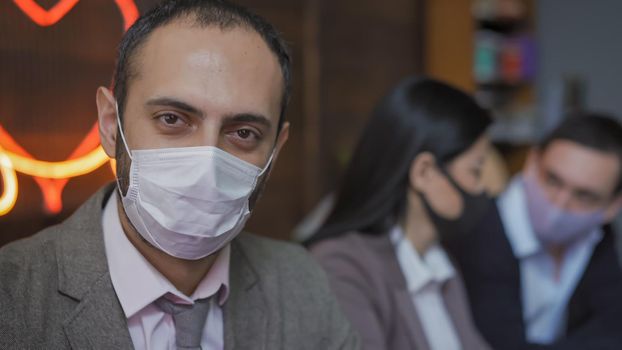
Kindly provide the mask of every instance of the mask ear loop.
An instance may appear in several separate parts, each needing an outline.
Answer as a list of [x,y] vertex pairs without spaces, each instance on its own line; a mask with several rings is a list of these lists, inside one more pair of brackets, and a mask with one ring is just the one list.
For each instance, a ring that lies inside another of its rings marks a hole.
[[118,104],[115,100],[116,117],[120,135],[125,148],[127,153],[131,160],[133,160],[133,158],[125,138],[123,128],[120,120],[120,116]]
[[259,182],[259,178],[260,179],[265,175],[267,171],[271,166],[273,159],[275,151],[274,152],[274,148],[266,164],[261,171],[255,178],[255,180],[253,186],[253,192]]
[[[119,132],[120,135],[126,151],[130,159],[133,161],[133,158],[125,138],[120,118],[118,103],[115,100],[115,106],[116,116]],[[119,179],[119,174],[118,174],[114,177],[116,178],[117,188],[122,198],[125,197],[122,192],[121,185]]]
[[249,210],[253,210],[251,203],[254,203],[257,199],[258,194],[257,192],[258,188],[257,187],[261,182],[261,181],[264,177],[268,169],[271,167],[274,156],[274,148],[266,164],[258,175],[255,177],[251,192],[250,193],[248,197]]
[[[464,190],[460,184],[458,184],[447,168],[446,164],[442,164],[437,160],[435,160],[435,165],[441,174],[446,178],[450,185],[452,187],[461,194],[462,199],[471,194]],[[425,206],[429,207],[429,210],[433,211],[427,200],[422,192],[416,191],[422,200]]]
[[437,165],[437,166],[439,170],[445,177],[448,180],[452,187],[458,191],[463,194],[467,192],[462,188],[462,187],[454,178],[449,172],[445,164],[439,165],[441,164]]
[[257,177],[260,177],[264,175],[268,168],[270,168],[271,165],[273,160],[274,154],[274,150],[273,150],[266,164]]
[[[257,176],[253,185],[253,191],[258,182],[258,179],[262,177],[269,168],[271,167],[273,159],[275,154],[276,146],[276,140],[272,150],[272,151],[268,160],[266,164],[259,174]],[[277,138],[278,136],[278,131],[277,133]]]

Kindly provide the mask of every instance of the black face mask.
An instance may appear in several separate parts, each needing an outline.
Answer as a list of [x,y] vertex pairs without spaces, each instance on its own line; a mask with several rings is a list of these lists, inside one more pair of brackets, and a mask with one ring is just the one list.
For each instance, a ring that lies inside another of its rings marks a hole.
[[465,235],[471,232],[484,217],[493,204],[493,200],[488,195],[485,191],[476,195],[471,194],[464,190],[452,177],[445,169],[441,168],[441,171],[451,184],[459,193],[463,202],[463,210],[459,217],[452,219],[447,219],[437,214],[431,206],[425,196],[420,193],[420,196],[427,212],[438,233],[440,242],[447,242]]

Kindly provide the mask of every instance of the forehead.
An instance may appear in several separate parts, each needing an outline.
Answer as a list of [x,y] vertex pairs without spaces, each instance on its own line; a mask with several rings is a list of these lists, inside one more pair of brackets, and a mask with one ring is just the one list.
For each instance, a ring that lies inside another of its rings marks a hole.
[[278,119],[283,88],[283,78],[278,60],[258,33],[244,27],[237,27],[222,29],[217,26],[202,26],[194,25],[186,21],[178,20],[155,30],[138,50],[133,62],[135,76],[128,90],[128,100],[136,99],[143,100],[159,96],[174,97],[204,110],[225,113],[253,112]]
[[579,144],[571,141],[563,140],[555,140],[544,151],[541,156],[541,165],[544,171],[551,172],[560,177],[567,184],[574,187],[587,188],[604,193],[608,193],[612,192],[616,185],[620,174],[620,166],[618,158],[612,153],[602,152]]

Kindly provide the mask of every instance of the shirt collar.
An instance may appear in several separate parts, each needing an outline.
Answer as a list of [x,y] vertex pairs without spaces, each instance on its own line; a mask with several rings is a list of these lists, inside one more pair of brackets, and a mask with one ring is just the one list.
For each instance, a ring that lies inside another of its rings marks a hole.
[[[505,232],[512,248],[514,254],[519,260],[545,251],[532,228],[527,206],[527,201],[522,176],[518,175],[513,178],[507,189],[500,196],[498,200],[499,213],[504,227]],[[591,233],[584,238],[576,242],[576,244],[595,244],[602,239],[603,233],[602,228],[595,228]]]
[[106,255],[112,283],[126,317],[129,318],[162,296],[167,295],[176,302],[192,304],[196,300],[218,295],[218,303],[222,306],[228,297],[230,250],[230,245],[225,246],[219,253],[214,263],[206,275],[201,281],[193,294],[189,297],[180,292],[176,287],[149,263],[127,238],[122,228],[118,213],[117,195],[116,190],[108,201],[104,210],[102,221]]
[[432,282],[444,283],[455,275],[455,271],[447,255],[438,243],[430,246],[422,258],[418,253],[411,242],[405,237],[401,228],[397,224],[390,233],[390,237],[397,255],[398,261],[407,283],[408,290],[413,293],[417,293],[424,287]]

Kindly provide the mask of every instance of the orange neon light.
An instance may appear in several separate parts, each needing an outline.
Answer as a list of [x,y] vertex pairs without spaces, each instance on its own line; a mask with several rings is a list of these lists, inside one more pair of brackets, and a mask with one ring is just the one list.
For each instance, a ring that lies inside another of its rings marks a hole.
[[42,161],[19,155],[5,150],[5,154],[9,157],[13,164],[14,169],[22,173],[33,176],[51,179],[62,179],[84,175],[94,171],[109,160],[102,147],[99,145],[96,149],[81,157],[64,161],[56,162],[50,162]]
[[[0,172],[4,186],[3,194],[0,198],[0,216],[8,213],[15,203],[18,193],[16,171],[33,176],[42,191],[45,211],[51,214],[58,214],[62,209],[62,192],[69,178],[87,174],[98,168],[109,160],[100,144],[97,128],[96,122],[87,135],[66,161],[50,162],[36,159],[18,144],[0,124]],[[80,0],[60,0],[48,10],[43,9],[35,0],[13,0],[17,7],[21,9],[33,22],[40,26],[52,26],[61,20]],[[126,30],[135,22],[139,15],[138,10],[133,0],[114,0],[124,20],[124,30]],[[115,163],[111,159],[110,164],[114,172]]]
[[[63,190],[69,179],[52,179],[41,177],[34,177],[42,192],[43,196],[45,212],[52,214],[59,213],[62,209],[62,202],[61,198]],[[85,138],[69,157],[69,159],[75,159],[85,155],[93,149],[99,147],[100,142],[99,137],[97,123],[91,129]],[[4,148],[4,153],[11,152],[20,155],[29,159],[35,159],[13,139],[9,133],[0,126],[0,142]]]
[[55,24],[64,17],[67,12],[72,9],[79,0],[61,0],[54,5],[50,10],[46,10],[33,0],[14,0],[15,4],[39,26],[50,26]]
[[2,178],[3,188],[3,192],[0,198],[0,216],[7,214],[14,206],[16,202],[18,193],[18,186],[17,177],[10,160],[7,156],[2,153],[2,148],[0,148],[0,177]]
[[[63,18],[80,0],[59,0],[50,10],[46,10],[39,5],[35,0],[13,0],[16,5],[34,22],[40,26],[51,26],[55,24]],[[116,3],[120,10],[124,20],[125,30],[129,28],[138,17],[138,10],[133,0],[115,0]]]

